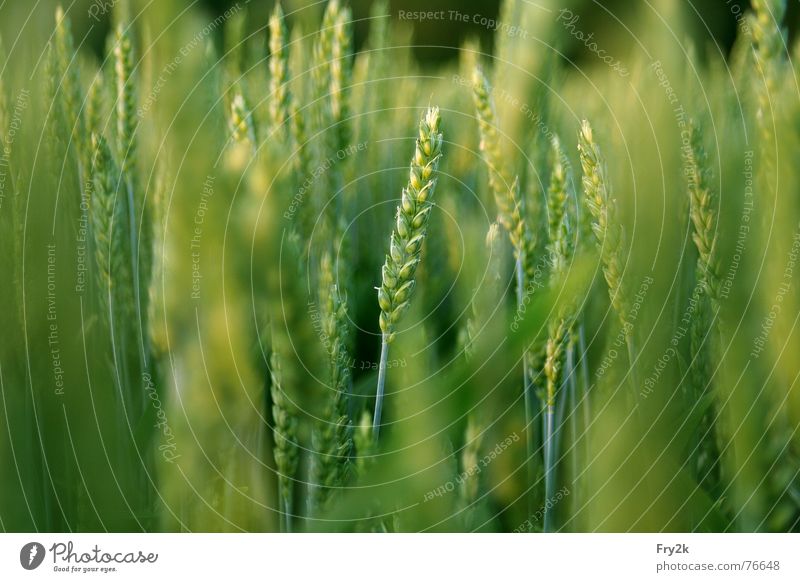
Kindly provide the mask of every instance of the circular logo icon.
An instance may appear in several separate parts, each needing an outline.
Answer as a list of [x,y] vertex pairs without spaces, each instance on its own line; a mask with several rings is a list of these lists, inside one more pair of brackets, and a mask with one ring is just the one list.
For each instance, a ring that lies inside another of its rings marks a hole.
[[43,545],[37,542],[30,542],[23,546],[20,552],[20,562],[23,568],[27,570],[33,570],[40,566],[45,557],[45,549]]

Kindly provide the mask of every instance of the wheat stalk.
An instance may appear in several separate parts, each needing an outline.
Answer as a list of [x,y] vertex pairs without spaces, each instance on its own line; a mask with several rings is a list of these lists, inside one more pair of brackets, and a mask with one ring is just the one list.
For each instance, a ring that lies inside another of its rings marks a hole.
[[415,283],[415,273],[420,260],[420,255],[427,232],[427,226],[432,206],[431,200],[436,186],[436,174],[440,159],[443,140],[440,130],[440,115],[438,107],[429,108],[421,118],[414,156],[411,161],[409,183],[403,190],[400,204],[397,209],[395,227],[390,238],[390,249],[382,269],[382,283],[378,290],[378,301],[381,311],[379,319],[382,340],[376,403],[373,421],[373,433],[376,440],[379,433],[389,344],[393,341],[396,326],[409,306]]
[[[6,142],[6,135],[10,122],[8,104],[8,89],[6,83],[6,77],[3,71],[0,71],[0,147],[5,148]],[[3,41],[2,35],[0,35],[0,62],[7,63],[8,60]]]

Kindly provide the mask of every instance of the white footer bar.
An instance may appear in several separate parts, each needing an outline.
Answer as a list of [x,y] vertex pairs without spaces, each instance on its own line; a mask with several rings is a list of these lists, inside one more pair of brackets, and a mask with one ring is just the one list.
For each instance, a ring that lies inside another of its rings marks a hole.
[[175,580],[177,576],[196,575],[207,581],[221,576],[232,582],[240,579],[279,580],[300,580],[400,582],[438,580],[478,581],[556,579],[560,580],[605,579],[618,581],[671,580],[800,580],[800,537],[796,534],[389,534],[295,534],[0,534],[0,580]]

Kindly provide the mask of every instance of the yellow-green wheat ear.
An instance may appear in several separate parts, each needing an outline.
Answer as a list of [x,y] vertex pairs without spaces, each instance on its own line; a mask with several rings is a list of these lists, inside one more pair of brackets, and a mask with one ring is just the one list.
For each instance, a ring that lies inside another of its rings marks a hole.
[[510,194],[513,179],[508,170],[508,165],[502,154],[493,99],[491,95],[491,88],[488,80],[480,67],[476,67],[473,71],[473,96],[478,120],[480,141],[479,148],[488,167],[489,179],[489,185],[496,201],[500,223],[510,232],[513,228],[511,216],[517,204]]
[[395,226],[390,239],[390,248],[382,272],[382,282],[378,295],[380,309],[380,328],[390,344],[393,339],[395,327],[408,307],[415,283],[414,277],[427,231],[428,222],[442,145],[442,135],[439,130],[440,116],[438,108],[430,108],[422,118],[414,156],[411,162],[408,186],[402,190],[401,202],[397,209]]
[[287,32],[284,14],[278,2],[269,20],[269,43],[270,55],[269,59],[270,81],[270,90],[269,111],[273,131],[283,139],[288,133],[286,125],[290,113],[291,103],[291,96],[288,83],[288,51],[286,45]]
[[312,70],[312,75],[317,95],[323,102],[328,100],[327,94],[330,90],[328,84],[336,22],[339,17],[340,7],[338,0],[331,0],[326,7],[321,25],[314,46],[314,56],[316,61]]
[[[779,90],[778,81],[781,66],[784,61],[785,39],[780,27],[786,13],[786,0],[751,0],[753,11],[749,19],[756,75],[754,80],[757,103],[756,117],[759,131],[765,148],[772,141],[773,123],[771,119],[775,114],[771,111],[778,103],[777,94]],[[765,156],[765,163],[771,166],[773,162],[771,156]]]
[[[759,70],[766,73],[768,68],[776,64],[785,50],[785,39],[780,27],[786,14],[787,5],[786,0],[752,0],[751,5],[754,11],[750,18],[750,26],[753,41],[756,51],[756,64]],[[771,78],[766,80],[771,83]]]
[[256,145],[255,128],[253,124],[252,114],[248,106],[242,93],[237,93],[231,101],[229,115],[229,122],[232,139],[238,143],[249,143],[255,151]]
[[718,220],[717,211],[718,199],[710,185],[711,179],[707,157],[702,142],[702,130],[694,123],[690,123],[690,153],[688,158],[689,172],[688,186],[690,202],[690,213],[693,229],[692,238],[698,251],[697,272],[698,281],[706,291],[714,313],[718,314],[720,303],[720,279],[717,252],[717,236]]
[[415,275],[420,259],[422,247],[425,240],[443,142],[443,137],[440,128],[441,119],[438,107],[432,107],[427,110],[420,120],[414,155],[411,160],[408,185],[402,191],[401,202],[397,209],[395,225],[390,238],[390,249],[382,269],[382,281],[377,293],[380,310],[379,323],[382,337],[376,406],[373,421],[373,435],[377,439],[381,420],[382,404],[389,344],[394,340],[395,328],[409,306],[416,282]]
[[535,252],[535,241],[524,219],[524,212],[518,177],[512,179],[504,156],[502,152],[497,127],[497,120],[489,83],[481,68],[477,67],[473,71],[473,94],[479,128],[480,141],[479,146],[483,158],[488,168],[489,184],[497,207],[498,219],[508,233],[518,265],[519,276],[518,287],[524,288],[526,279],[532,276],[534,268],[533,259]]
[[621,256],[624,242],[624,234],[618,218],[615,198],[611,196],[605,161],[595,140],[592,129],[588,121],[584,120],[581,125],[578,147],[583,174],[582,183],[588,207],[593,219],[592,228],[600,251],[604,274],[613,308],[625,328],[627,327],[628,302],[621,284],[622,272]]

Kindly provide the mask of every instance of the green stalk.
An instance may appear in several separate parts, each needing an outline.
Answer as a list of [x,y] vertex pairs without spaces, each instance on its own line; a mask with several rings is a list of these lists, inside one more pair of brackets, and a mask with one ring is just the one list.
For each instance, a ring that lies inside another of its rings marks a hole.
[[379,371],[377,387],[375,411],[372,424],[373,430],[373,438],[377,441],[379,437],[379,433],[381,424],[381,418],[385,388],[386,371],[388,356],[388,350],[389,344],[387,334],[382,333],[381,350],[380,354]]

